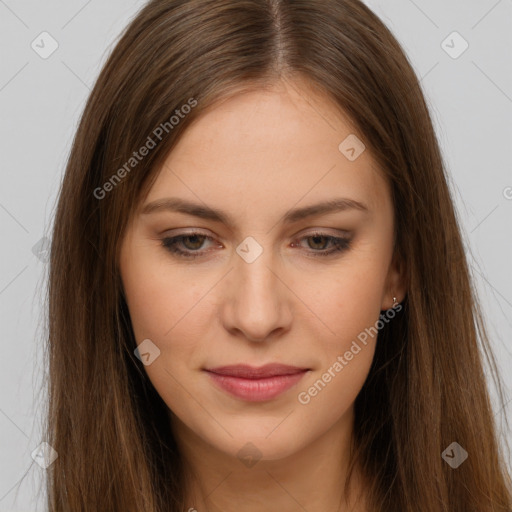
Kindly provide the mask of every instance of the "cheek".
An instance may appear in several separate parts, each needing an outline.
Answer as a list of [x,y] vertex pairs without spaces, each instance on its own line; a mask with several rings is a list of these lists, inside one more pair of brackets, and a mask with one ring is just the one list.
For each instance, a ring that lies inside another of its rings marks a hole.
[[153,339],[157,342],[165,344],[172,339],[180,339],[175,333],[187,328],[190,334],[196,324],[191,322],[189,317],[195,313],[195,307],[200,301],[202,293],[201,288],[189,280],[185,280],[176,268],[170,267],[154,256],[154,247],[151,254],[134,251],[122,261],[121,273],[135,337],[138,342],[146,338]]
[[156,390],[169,407],[181,414],[185,414],[190,406],[188,394],[183,392],[185,386],[188,390],[191,375],[190,371],[194,366],[194,361],[201,352],[200,340],[204,339],[205,326],[200,324],[206,316],[204,308],[205,301],[200,300],[208,288],[194,286],[180,274],[172,269],[166,269],[141,258],[134,258],[123,267],[122,277],[133,329],[137,345],[148,338],[159,349],[159,355],[149,364],[144,366],[145,371]]
[[153,348],[156,357],[142,367],[149,379],[168,407],[182,414],[186,414],[190,404],[190,397],[183,389],[189,389],[192,379],[200,373],[190,372],[197,364],[193,363],[201,352],[200,340],[204,339],[204,328],[201,324],[206,316],[204,308],[206,301],[201,299],[209,287],[194,285],[174,268],[165,267],[161,262],[132,251],[131,256],[124,258],[121,269],[121,273],[135,338],[137,346],[148,338],[157,348],[159,353]]
[[358,283],[346,282],[345,288],[336,287],[323,303],[322,314],[322,321],[329,326],[331,333],[323,327],[316,333],[316,351],[321,351],[321,366],[306,379],[297,391],[296,399],[303,413],[312,422],[317,422],[321,417],[321,423],[327,425],[336,422],[350,409],[366,380],[373,360],[378,333],[376,328],[380,313],[380,293],[371,286],[362,286],[361,279]]
[[377,338],[382,295],[385,283],[385,268],[381,260],[369,258],[342,266],[327,279],[311,280],[304,285],[303,292],[310,291],[310,303],[321,321],[315,335],[317,340],[316,349],[322,351],[322,367],[310,375],[309,379],[305,381],[298,392],[298,402],[306,407],[306,415],[313,417],[319,414],[334,421],[353,403],[365,381],[373,359]]
[[322,274],[311,275],[305,280],[301,281],[299,295],[307,298],[307,304],[324,326],[324,334],[323,339],[326,346],[337,350],[341,349],[367,327],[374,324],[378,319],[381,309],[383,292],[385,287],[386,275],[385,258],[380,259],[376,258],[356,258],[352,261],[348,259],[335,269],[330,269]]
[[314,375],[297,390],[297,406],[298,410],[308,424],[319,433],[340,421],[344,422],[365,382],[371,365],[374,353],[374,344],[363,345],[359,343],[357,348],[350,344],[348,352],[352,353],[351,360],[347,360],[345,355],[348,351],[342,351],[332,355],[325,367]]

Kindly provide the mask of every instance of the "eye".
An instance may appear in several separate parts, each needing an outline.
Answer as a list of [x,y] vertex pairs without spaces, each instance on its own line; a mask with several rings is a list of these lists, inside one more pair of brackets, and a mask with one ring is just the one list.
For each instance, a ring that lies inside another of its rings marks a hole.
[[[162,246],[172,253],[179,257],[188,258],[195,258],[203,255],[208,251],[202,250],[205,241],[214,242],[214,238],[199,232],[192,232],[162,239]],[[349,249],[351,241],[349,238],[332,236],[326,233],[319,232],[315,232],[296,240],[307,240],[312,241],[307,243],[310,255],[327,257],[328,256],[341,253]],[[300,245],[295,243],[290,244],[295,247]],[[325,248],[330,246],[330,250]]]
[[[208,240],[213,241],[213,238],[198,232],[191,232],[193,233],[184,234],[169,238],[165,238],[161,241],[163,246],[172,253],[188,258],[194,258],[203,254],[199,250],[203,246],[204,240]],[[181,249],[179,245],[185,246],[185,250]]]
[[[307,246],[315,250],[309,251],[313,257],[320,256],[324,257],[344,252],[350,248],[351,241],[349,238],[332,236],[326,233],[315,232],[299,238],[299,240],[304,240],[308,241]],[[324,248],[330,244],[332,248],[328,249]]]

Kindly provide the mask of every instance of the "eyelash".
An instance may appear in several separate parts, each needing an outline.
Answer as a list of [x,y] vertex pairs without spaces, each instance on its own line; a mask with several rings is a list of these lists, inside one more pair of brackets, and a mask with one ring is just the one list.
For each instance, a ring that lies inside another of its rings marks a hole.
[[[202,256],[205,252],[187,250],[187,252],[177,248],[177,244],[186,238],[198,236],[211,241],[215,240],[211,237],[198,232],[193,232],[162,239],[162,246],[167,250],[177,256],[189,259],[193,259]],[[319,232],[315,232],[303,237],[299,240],[318,237],[325,238],[334,244],[334,248],[330,250],[316,251],[312,250],[312,257],[326,257],[331,256],[337,253],[340,254],[347,250],[351,247],[351,240],[347,238],[337,237]]]

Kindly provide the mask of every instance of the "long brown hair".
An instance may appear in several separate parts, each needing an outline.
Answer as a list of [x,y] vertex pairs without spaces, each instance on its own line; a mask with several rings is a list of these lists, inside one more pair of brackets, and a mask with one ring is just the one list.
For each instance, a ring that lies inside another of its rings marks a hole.
[[[119,246],[129,219],[155,179],[159,168],[186,128],[207,108],[239,91],[265,87],[280,79],[292,82],[299,77],[333,100],[349,117],[391,186],[396,223],[396,256],[406,269],[407,293],[402,312],[380,332],[371,372],[357,399],[352,464],[359,463],[369,483],[367,498],[371,511],[444,512],[509,512],[511,505],[510,479],[500,452],[484,374],[482,353],[497,373],[469,272],[458,222],[447,183],[444,164],[420,84],[402,48],[384,24],[359,0],[152,0],[137,15],[123,33],[105,65],[88,100],[75,137],[58,199],[51,247],[48,293],[49,306],[47,360],[49,368],[47,441],[60,455],[48,469],[48,502],[50,512],[89,510],[164,512],[187,510],[184,494],[184,465],[171,431],[165,406],[133,352],[136,345],[118,271]],[[455,441],[467,451],[468,459],[454,470],[441,455]],[[153,145],[144,157],[133,157],[140,147],[149,146]]]

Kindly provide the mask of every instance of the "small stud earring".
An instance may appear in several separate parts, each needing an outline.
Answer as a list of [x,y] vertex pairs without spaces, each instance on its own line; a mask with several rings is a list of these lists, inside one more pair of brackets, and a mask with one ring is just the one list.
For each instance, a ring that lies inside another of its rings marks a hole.
[[397,307],[399,303],[397,301],[396,297],[393,297],[393,303],[392,308],[396,308]]

